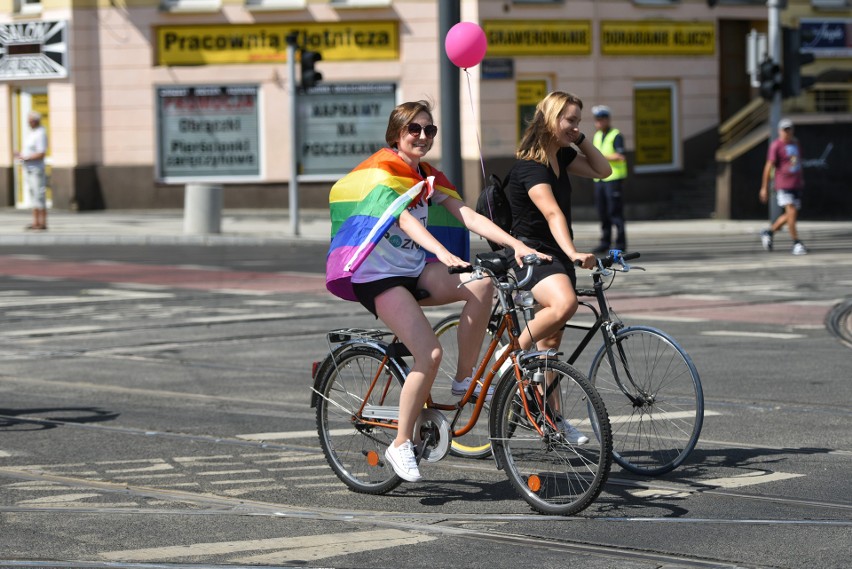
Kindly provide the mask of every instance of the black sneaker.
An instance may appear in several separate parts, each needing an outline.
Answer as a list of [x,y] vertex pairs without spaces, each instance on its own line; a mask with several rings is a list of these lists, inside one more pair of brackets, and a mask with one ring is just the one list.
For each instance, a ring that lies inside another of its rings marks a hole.
[[773,233],[769,230],[763,230],[760,235],[763,248],[767,251],[773,251]]

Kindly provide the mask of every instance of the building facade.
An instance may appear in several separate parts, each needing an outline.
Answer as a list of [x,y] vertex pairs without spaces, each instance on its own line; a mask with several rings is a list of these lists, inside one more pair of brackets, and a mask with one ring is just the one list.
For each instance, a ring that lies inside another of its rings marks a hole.
[[[19,170],[12,157],[26,131],[26,113],[32,109],[40,111],[48,128],[51,206],[64,209],[180,208],[186,182],[223,183],[226,208],[288,207],[289,181],[298,174],[300,207],[325,207],[332,182],[383,144],[387,116],[397,102],[425,98],[441,109],[440,63],[445,56],[439,28],[441,10],[453,2],[411,0],[0,0],[0,122],[8,136],[0,138],[0,192],[7,206],[27,207]],[[648,0],[460,0],[461,20],[479,23],[489,42],[485,59],[476,67],[460,71],[460,125],[439,124],[441,134],[460,128],[463,174],[457,182],[468,201],[476,200],[484,172],[506,173],[523,125],[538,100],[550,90],[569,90],[585,100],[587,131],[592,132],[591,105],[607,104],[628,145],[630,168],[628,210],[632,218],[711,215],[718,208],[717,159],[721,128],[756,100],[756,89],[749,83],[746,35],[767,30],[767,7],[764,1]],[[813,72],[826,71],[826,81],[784,105],[801,116],[849,118],[849,78],[852,20],[846,0],[791,0],[782,14],[783,24],[842,38],[821,39]],[[299,72],[291,46],[320,53],[321,83],[295,95],[291,74]],[[579,211],[591,202],[591,187],[579,180],[575,190]],[[738,200],[729,198],[723,216],[737,216]],[[428,158],[440,167],[441,151],[438,143]]]

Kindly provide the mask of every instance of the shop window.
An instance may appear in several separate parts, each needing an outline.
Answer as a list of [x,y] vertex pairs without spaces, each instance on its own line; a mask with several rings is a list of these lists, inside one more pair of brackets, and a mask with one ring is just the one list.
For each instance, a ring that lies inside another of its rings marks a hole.
[[849,0],[811,0],[811,6],[816,9],[829,10],[844,10],[852,6],[852,2]]
[[221,0],[161,0],[160,6],[163,11],[174,12],[213,12],[221,10]]
[[335,8],[363,8],[386,7],[391,5],[391,0],[329,0],[330,5]]
[[850,90],[835,90],[821,89],[814,91],[814,95],[816,111],[820,113],[848,113],[850,110]]
[[15,0],[14,5],[15,12],[19,14],[40,14],[42,11],[42,7],[41,0]]
[[254,10],[258,11],[265,10],[289,10],[304,9],[306,6],[306,0],[246,0],[246,8],[249,10]]
[[651,6],[670,5],[679,4],[681,0],[633,0],[634,4],[641,6],[648,5],[646,6]]

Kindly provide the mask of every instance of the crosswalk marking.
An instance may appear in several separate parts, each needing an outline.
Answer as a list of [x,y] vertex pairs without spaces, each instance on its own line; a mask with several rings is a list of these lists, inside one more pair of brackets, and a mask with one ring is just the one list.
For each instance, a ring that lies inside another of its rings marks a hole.
[[245,556],[228,560],[232,562],[249,563],[280,564],[290,560],[313,561],[329,557],[367,551],[410,545],[433,540],[437,537],[390,529],[359,532],[352,532],[238,541],[209,542],[205,543],[103,552],[98,557],[108,561],[137,562],[156,562],[191,557],[222,555],[232,555],[237,553],[261,551],[273,551],[270,553]]

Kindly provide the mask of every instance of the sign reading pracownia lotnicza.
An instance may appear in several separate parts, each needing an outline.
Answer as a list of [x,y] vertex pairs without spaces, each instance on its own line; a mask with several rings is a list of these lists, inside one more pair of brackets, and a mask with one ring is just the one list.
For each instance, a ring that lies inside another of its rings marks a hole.
[[322,53],[323,61],[346,61],[395,60],[399,58],[398,22],[388,21],[364,21],[358,22],[290,23],[274,24],[161,26],[156,29],[157,45],[157,65],[167,66],[264,63],[281,63],[287,60],[287,36],[296,32],[298,47]]

